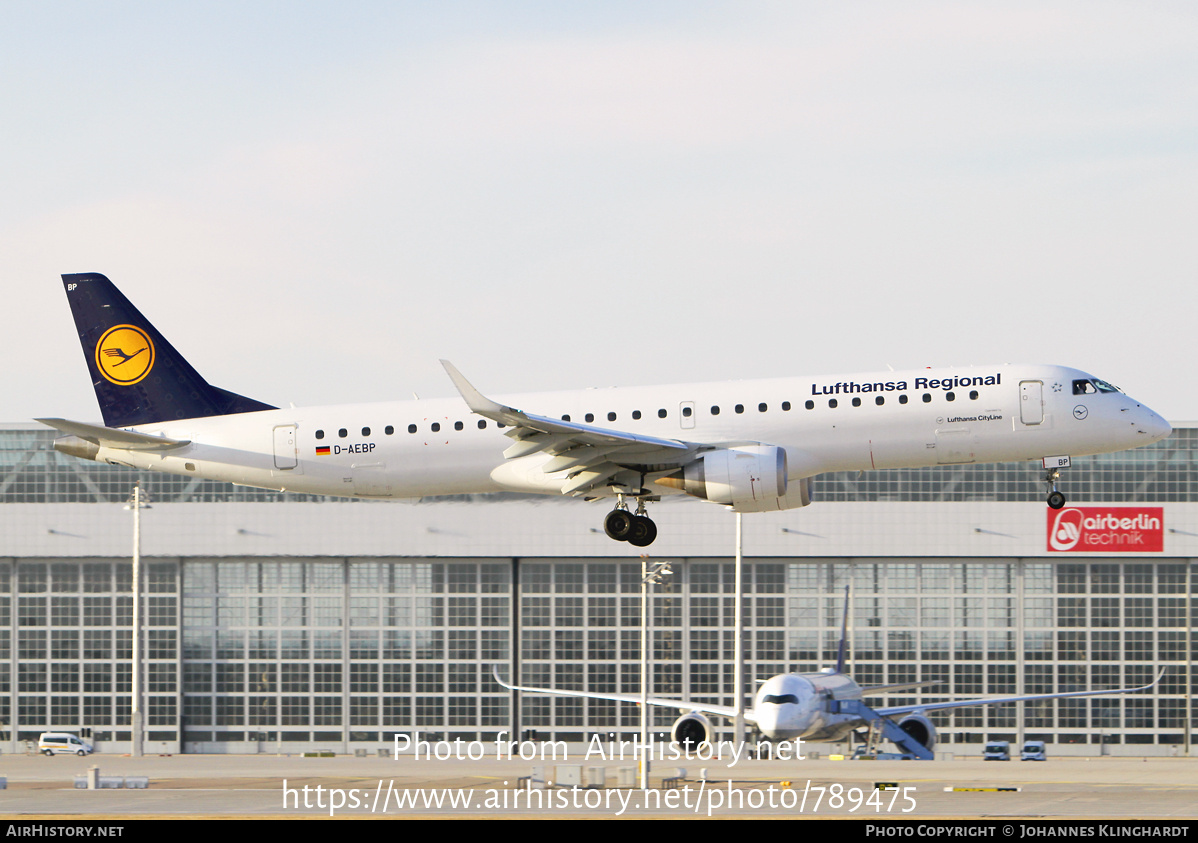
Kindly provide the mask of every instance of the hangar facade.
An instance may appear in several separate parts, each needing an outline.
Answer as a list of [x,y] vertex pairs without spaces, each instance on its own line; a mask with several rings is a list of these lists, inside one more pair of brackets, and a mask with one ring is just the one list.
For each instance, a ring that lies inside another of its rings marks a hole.
[[[504,495],[397,503],[298,496],[98,465],[54,453],[52,431],[10,425],[0,431],[0,748],[16,751],[42,731],[89,731],[103,751],[128,751],[132,641],[131,514],[122,507],[138,479],[153,507],[143,513],[146,752],[348,751],[387,745],[396,732],[484,740],[534,729],[540,739],[579,741],[596,734],[633,738],[639,723],[636,706],[507,693],[490,678],[494,666],[526,685],[639,693],[640,560],[633,547],[608,540],[597,527],[603,504]],[[1198,535],[1195,465],[1198,425],[1182,423],[1167,440],[1133,452],[1076,459],[1060,484],[1070,499],[1063,516],[1044,507],[1039,464],[968,465],[817,477],[812,507],[745,517],[747,700],[761,679],[785,671],[813,671],[835,662],[844,584],[852,585],[850,673],[863,685],[935,680],[939,685],[871,700],[883,704],[1146,684],[1162,666],[1167,675],[1152,691],[1133,695],[936,713],[937,749],[969,754],[984,740],[1046,740],[1057,754],[1165,755],[1189,752],[1192,726],[1193,588]],[[731,705],[734,515],[716,506],[686,500],[661,502],[652,511],[661,531],[651,556],[671,561],[676,575],[653,595],[654,695]],[[662,711],[654,722],[664,731],[676,715]]]

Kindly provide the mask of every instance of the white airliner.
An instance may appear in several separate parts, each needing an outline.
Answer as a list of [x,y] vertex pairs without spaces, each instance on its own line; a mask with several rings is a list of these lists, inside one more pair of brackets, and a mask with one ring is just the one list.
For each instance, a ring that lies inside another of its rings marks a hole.
[[[1044,365],[1017,365],[569,391],[508,396],[496,402],[480,394],[449,362],[443,362],[460,398],[282,409],[209,385],[103,274],[62,275],[105,425],[51,418],[38,420],[67,434],[54,444],[63,453],[103,462],[290,492],[375,498],[397,498],[505,491],[615,499],[615,508],[604,518],[607,535],[643,548],[658,532],[644,505],[665,495],[684,493],[743,512],[778,511],[809,504],[808,479],[823,472],[1043,459],[1118,451],[1159,441],[1172,431],[1166,420],[1104,381],[1076,369]],[[1048,461],[1049,506],[1063,506],[1054,462]]]
[[[863,703],[865,697],[935,684],[931,681],[862,687],[845,673],[847,635],[842,623],[837,667],[816,673],[775,675],[760,684],[753,708],[744,712],[745,723],[754,724],[765,739],[780,742],[798,739],[810,742],[842,741],[850,733],[876,724],[882,735],[912,757],[931,761],[936,739],[935,727],[925,713],[946,709],[1055,699],[1132,693],[1154,687],[1165,673],[1162,669],[1153,682],[1140,687],[959,700],[874,708]],[[647,704],[685,712],[671,725],[671,740],[686,747],[712,741],[715,732],[706,714],[735,718],[735,708],[651,697]],[[503,682],[495,666],[494,678],[502,687],[523,692],[641,704],[640,694],[606,694],[519,686]],[[848,610],[846,593],[845,619]]]

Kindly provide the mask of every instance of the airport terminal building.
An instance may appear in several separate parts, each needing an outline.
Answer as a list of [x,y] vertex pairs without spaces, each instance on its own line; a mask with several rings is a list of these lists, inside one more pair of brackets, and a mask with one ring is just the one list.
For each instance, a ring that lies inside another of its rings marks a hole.
[[[50,429],[10,425],[0,431],[0,751],[16,752],[42,731],[89,731],[102,751],[128,751],[132,666],[132,514],[124,507],[137,480],[151,501],[141,515],[146,752],[372,751],[399,733],[492,741],[500,732],[573,742],[611,733],[631,740],[640,724],[636,705],[510,693],[493,682],[493,669],[526,685],[620,693],[640,691],[640,558],[634,547],[609,540],[600,528],[606,504],[508,495],[398,502],[357,501],[286,494],[90,463],[56,453]],[[787,512],[744,516],[747,705],[759,681],[778,673],[813,671],[835,663],[844,585],[852,586],[850,672],[863,686],[936,680],[937,685],[870,699],[875,705],[1142,685],[1166,668],[1162,682],[1142,694],[935,712],[938,750],[974,755],[984,740],[1045,740],[1056,754],[1165,755],[1187,753],[1192,735],[1194,561],[1198,554],[1198,424],[1178,423],[1170,438],[1135,451],[1075,459],[1060,481],[1070,503],[1060,512],[1046,508],[1040,464],[966,465],[820,476],[812,482],[812,506]],[[689,498],[652,506],[660,533],[651,558],[671,560],[674,574],[652,597],[653,695],[732,705],[734,514]],[[661,732],[678,716],[663,709],[654,716]]]

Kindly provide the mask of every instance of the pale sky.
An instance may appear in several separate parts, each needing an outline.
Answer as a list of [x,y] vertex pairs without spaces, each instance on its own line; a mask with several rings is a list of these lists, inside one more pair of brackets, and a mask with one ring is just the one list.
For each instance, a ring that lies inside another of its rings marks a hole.
[[11,365],[0,421],[100,417],[58,275],[92,271],[107,274],[212,384],[270,403],[305,405],[454,395],[437,359],[448,357],[485,393],[1019,362],[1070,364],[1114,383],[1173,421],[1198,419],[1195,313],[1198,302],[1198,6],[1191,3],[727,2],[72,2],[5,0],[0,7],[0,168],[0,259]]

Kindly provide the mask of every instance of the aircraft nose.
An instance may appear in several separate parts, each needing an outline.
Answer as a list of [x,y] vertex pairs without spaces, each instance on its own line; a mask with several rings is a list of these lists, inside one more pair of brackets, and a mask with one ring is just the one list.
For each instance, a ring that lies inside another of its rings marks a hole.
[[1150,436],[1153,442],[1161,440],[1169,436],[1172,432],[1172,428],[1169,422],[1155,412],[1146,407],[1143,407],[1145,416],[1142,426],[1143,432]]
[[760,731],[767,736],[773,736],[777,734],[778,728],[778,718],[775,711],[763,709],[762,711],[757,712],[757,724]]

